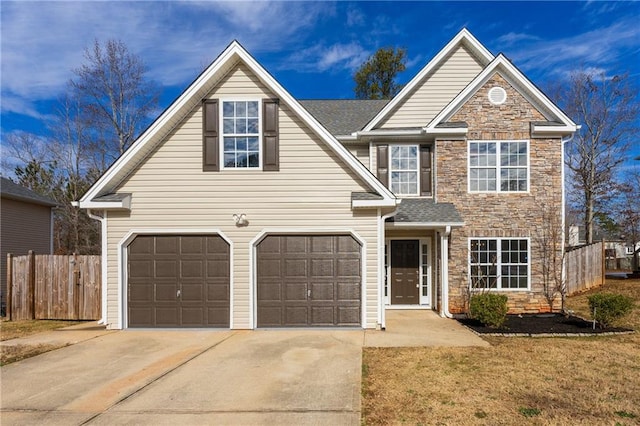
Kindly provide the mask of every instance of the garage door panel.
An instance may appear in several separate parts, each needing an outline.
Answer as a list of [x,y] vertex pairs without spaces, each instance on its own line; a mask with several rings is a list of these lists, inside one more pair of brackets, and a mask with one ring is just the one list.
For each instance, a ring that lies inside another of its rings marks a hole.
[[333,303],[334,301],[334,292],[335,282],[315,282],[310,284],[311,291],[310,296],[312,302],[325,301]]
[[307,290],[305,285],[296,282],[294,283],[285,283],[285,302],[307,301]]
[[164,235],[160,236],[147,235],[136,237],[128,248],[128,321],[130,327],[228,327],[230,307],[230,253],[229,246],[220,236],[212,235]]
[[312,259],[311,264],[312,264],[311,273],[313,277],[327,277],[334,278],[335,273],[334,265],[335,261],[332,257],[328,259]]
[[154,286],[146,284],[141,284],[130,288],[129,295],[130,301],[137,302],[148,303],[153,302],[154,298]]
[[185,260],[181,261],[181,278],[193,278],[204,279],[204,271],[205,267],[203,259],[197,260]]
[[360,307],[347,307],[341,306],[343,307],[337,307],[337,311],[338,321],[340,324],[356,326],[360,325],[361,318],[360,317]]
[[[278,326],[356,326],[360,325],[361,300],[360,296],[361,274],[360,246],[352,236],[318,235],[269,235],[257,245],[257,323],[259,327]],[[347,312],[341,314],[341,308]]]
[[295,277],[306,278],[308,273],[307,259],[285,259],[284,262],[284,272],[285,276],[291,278]]
[[308,308],[305,306],[285,306],[285,324],[289,326],[306,326],[308,323]]
[[153,276],[153,260],[149,259],[150,260],[138,260],[129,262],[129,278],[148,278]]
[[178,238],[180,237],[174,236],[157,236],[155,243],[155,254],[170,254],[174,255],[179,253],[179,249]]
[[155,261],[153,265],[155,268],[155,277],[160,278],[172,278],[176,279],[178,276],[178,262],[174,260],[163,260],[161,261]]

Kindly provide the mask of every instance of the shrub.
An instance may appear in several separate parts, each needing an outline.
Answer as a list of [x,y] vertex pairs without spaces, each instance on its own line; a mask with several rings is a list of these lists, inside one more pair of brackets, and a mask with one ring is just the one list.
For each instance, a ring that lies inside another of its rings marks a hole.
[[494,328],[500,328],[505,322],[508,309],[507,304],[508,299],[506,295],[491,293],[486,293],[471,295],[469,306],[471,319],[472,318],[476,319],[486,326]]
[[604,328],[610,325],[615,321],[623,317],[631,312],[634,306],[633,298],[628,297],[620,294],[604,293],[600,293],[588,296],[588,303],[592,317],[598,322],[601,328]]

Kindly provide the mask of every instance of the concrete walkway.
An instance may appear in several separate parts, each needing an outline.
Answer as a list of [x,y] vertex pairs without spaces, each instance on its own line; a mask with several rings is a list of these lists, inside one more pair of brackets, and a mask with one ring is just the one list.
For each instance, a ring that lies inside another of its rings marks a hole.
[[389,311],[386,331],[340,330],[270,330],[248,331],[172,330],[144,330],[108,331],[90,324],[3,342],[1,346],[60,342],[67,335],[69,346],[2,367],[0,424],[5,425],[49,424],[53,425],[198,424],[323,424],[360,425],[361,356],[363,346],[429,346],[487,344],[454,321],[440,318],[430,311]]

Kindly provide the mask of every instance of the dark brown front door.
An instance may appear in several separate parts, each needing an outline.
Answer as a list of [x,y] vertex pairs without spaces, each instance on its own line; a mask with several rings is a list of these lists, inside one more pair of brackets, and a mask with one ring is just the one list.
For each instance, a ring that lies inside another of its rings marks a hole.
[[269,235],[257,245],[257,327],[361,326],[361,252],[359,243],[350,235]]
[[128,248],[128,279],[127,310],[129,327],[229,327],[230,313],[230,256],[228,243],[217,235],[142,235],[136,237]]
[[402,304],[406,305],[415,304],[419,304],[419,240],[391,240],[391,304]]

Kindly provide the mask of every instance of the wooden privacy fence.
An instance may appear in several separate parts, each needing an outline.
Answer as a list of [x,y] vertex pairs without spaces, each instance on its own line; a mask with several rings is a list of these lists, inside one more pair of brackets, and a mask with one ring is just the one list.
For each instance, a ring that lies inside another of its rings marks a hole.
[[101,256],[91,255],[36,255],[31,250],[27,256],[17,256],[7,255],[7,317],[12,320],[31,319],[91,320],[100,319],[101,301]]
[[605,279],[604,258],[604,242],[598,242],[569,251],[565,254],[566,274],[566,285],[567,295],[571,295],[604,284]]

